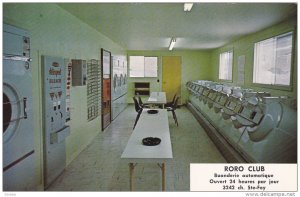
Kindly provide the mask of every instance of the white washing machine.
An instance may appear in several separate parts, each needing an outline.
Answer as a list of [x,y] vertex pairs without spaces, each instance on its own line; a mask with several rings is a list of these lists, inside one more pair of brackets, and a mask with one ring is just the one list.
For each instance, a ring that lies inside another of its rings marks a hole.
[[35,190],[35,165],[33,119],[32,104],[32,80],[30,60],[30,39],[27,32],[21,29],[5,24],[3,26],[3,191],[18,191]]

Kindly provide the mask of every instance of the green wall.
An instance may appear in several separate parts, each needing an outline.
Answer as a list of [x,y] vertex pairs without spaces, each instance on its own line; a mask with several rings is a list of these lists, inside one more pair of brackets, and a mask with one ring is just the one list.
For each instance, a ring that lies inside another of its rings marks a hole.
[[162,56],[181,56],[182,61],[181,70],[181,101],[182,104],[185,103],[188,97],[188,93],[185,87],[186,82],[193,80],[202,79],[211,80],[211,68],[210,64],[211,60],[211,52],[208,50],[204,51],[200,50],[176,50],[170,51],[166,50],[156,51],[127,51],[128,56],[133,56],[137,55],[146,56],[158,56],[158,78],[160,79],[160,83],[157,83],[157,78],[128,78],[128,96],[127,98],[129,103],[133,103],[134,89],[134,82],[150,82],[150,91],[161,91],[162,73]]
[[[219,81],[218,77],[219,61],[219,54],[225,51],[233,49],[234,53],[233,70],[233,81],[228,84],[240,86],[246,88],[251,88],[257,91],[263,91],[270,92],[274,96],[287,96],[297,99],[297,44],[294,44],[292,68],[292,83],[291,88],[284,88],[265,86],[254,84],[252,82],[254,43],[277,35],[291,31],[294,31],[294,43],[297,43],[297,20],[295,16],[281,23],[252,34],[240,38],[233,42],[229,43],[222,47],[212,50],[185,50],[181,51],[179,50],[169,51],[165,50],[157,51],[127,51],[128,56],[132,55],[155,56],[159,57],[159,64],[158,66],[160,83],[156,82],[157,78],[129,78],[128,89],[128,103],[133,103],[132,98],[134,94],[134,82],[150,82],[150,91],[161,91],[162,71],[161,64],[163,56],[182,56],[182,73],[181,90],[182,104],[186,102],[188,94],[185,87],[187,81],[200,79],[205,80]],[[238,57],[245,54],[246,63],[245,61],[245,81],[243,85],[237,83],[238,77],[238,67],[237,69]]]
[[[44,3],[40,4],[34,3],[27,3],[23,4],[17,3],[5,3],[3,6],[3,22],[9,24],[25,29],[31,34],[31,54],[32,58],[33,100],[34,124],[35,144],[36,168],[36,180],[37,190],[43,190],[43,130],[42,119],[43,115],[42,106],[42,100],[41,55],[55,56],[67,58],[91,59],[100,59],[100,52],[101,48],[111,51],[113,55],[126,55],[126,51],[121,47],[86,24],[76,18],[55,4],[50,4]],[[70,120],[71,133],[66,142],[66,156],[68,164],[90,143],[101,129],[101,118],[99,117],[90,122],[87,122],[87,107],[86,86],[80,87],[71,87],[71,122]]]
[[[245,55],[246,62],[245,63],[245,83],[243,87],[251,88],[258,91],[264,91],[271,92],[272,96],[284,96],[286,95],[293,98],[297,98],[297,35],[297,21],[296,17],[294,17],[281,23],[265,29],[256,33],[243,37],[220,48],[216,49],[212,51],[211,66],[212,66],[211,79],[215,81],[220,81],[218,80],[219,58],[219,54],[227,50],[233,49],[234,54],[233,69],[233,79],[232,84],[237,85],[238,71],[238,56]],[[252,79],[254,55],[254,43],[258,42],[262,40],[267,39],[271,37],[285,33],[289,32],[294,30],[294,45],[292,67],[292,89],[289,90],[282,88],[253,84]]]

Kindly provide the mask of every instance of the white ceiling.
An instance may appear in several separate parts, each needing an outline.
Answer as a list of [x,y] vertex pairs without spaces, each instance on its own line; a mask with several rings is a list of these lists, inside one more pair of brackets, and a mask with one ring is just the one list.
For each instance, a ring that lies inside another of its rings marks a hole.
[[175,37],[177,41],[174,49],[210,49],[219,47],[242,36],[253,33],[280,22],[292,16],[296,16],[297,12],[297,4],[293,3],[195,3],[191,12],[183,12],[183,3],[57,3],[61,7],[123,47],[129,50],[167,50],[171,37]]

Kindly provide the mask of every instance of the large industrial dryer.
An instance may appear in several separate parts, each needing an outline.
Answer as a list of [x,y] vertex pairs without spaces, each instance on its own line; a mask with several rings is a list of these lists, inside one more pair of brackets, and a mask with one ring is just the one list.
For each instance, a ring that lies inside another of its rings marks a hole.
[[34,190],[35,182],[35,162],[34,139],[33,122],[32,99],[32,80],[30,58],[30,36],[25,30],[5,24],[3,26],[3,191],[17,191]]

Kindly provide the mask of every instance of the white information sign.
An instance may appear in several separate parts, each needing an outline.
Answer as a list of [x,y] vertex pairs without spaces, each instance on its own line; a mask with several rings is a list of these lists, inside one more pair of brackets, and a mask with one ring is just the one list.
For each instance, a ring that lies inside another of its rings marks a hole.
[[190,191],[235,191],[248,192],[253,191],[258,192],[273,192],[277,191],[286,192],[293,192],[297,191],[297,164],[190,164]]

